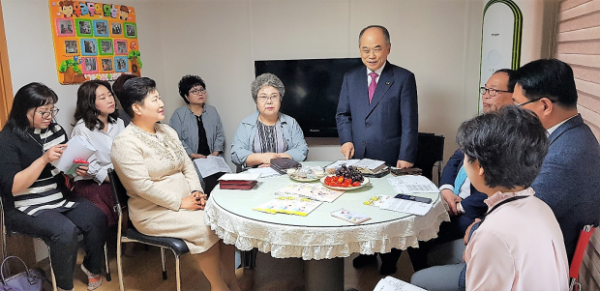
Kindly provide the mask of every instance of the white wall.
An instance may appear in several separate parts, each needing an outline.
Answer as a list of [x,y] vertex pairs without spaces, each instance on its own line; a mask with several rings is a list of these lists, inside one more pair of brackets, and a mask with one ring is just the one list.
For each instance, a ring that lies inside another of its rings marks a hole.
[[[199,74],[207,83],[208,103],[217,107],[222,118],[228,145],[232,140],[240,120],[256,109],[250,94],[250,84],[253,79],[253,64],[254,60],[273,59],[338,58],[359,56],[357,38],[360,30],[370,24],[382,24],[390,30],[392,41],[391,62],[414,72],[417,80],[419,99],[420,131],[446,134],[446,158],[455,150],[454,136],[460,123],[477,112],[480,39],[483,2],[463,0],[414,0],[382,1],[334,0],[262,1],[258,0],[212,1],[123,0],[116,3],[133,6],[137,12],[140,49],[144,66],[143,75],[154,78],[166,104],[167,122],[174,110],[184,104],[177,92],[177,82],[183,74]],[[77,85],[59,85],[56,74],[47,0],[2,0],[14,91],[32,81],[43,82],[55,90],[60,97],[57,121],[69,129],[75,104]],[[341,157],[338,146],[311,146],[309,156],[310,160],[329,160]]]

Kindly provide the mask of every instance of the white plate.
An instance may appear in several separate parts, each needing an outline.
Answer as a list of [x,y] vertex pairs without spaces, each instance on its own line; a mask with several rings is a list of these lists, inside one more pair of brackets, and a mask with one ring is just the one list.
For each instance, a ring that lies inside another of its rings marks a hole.
[[325,182],[326,177],[324,177],[320,179],[320,181],[323,185],[324,186],[330,189],[346,191],[349,191],[359,189],[365,186],[370,183],[370,179],[367,177],[363,177],[364,180],[363,181],[360,186],[352,187],[338,187],[326,185]]
[[319,178],[318,177],[312,178],[302,178],[296,177],[296,176],[292,174],[293,175],[288,174],[288,177],[293,180],[295,181],[302,182],[311,182],[319,180]]

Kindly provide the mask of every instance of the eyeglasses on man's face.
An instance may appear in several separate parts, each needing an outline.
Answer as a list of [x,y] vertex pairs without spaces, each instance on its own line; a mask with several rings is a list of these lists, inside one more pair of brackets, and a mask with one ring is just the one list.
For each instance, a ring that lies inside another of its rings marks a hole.
[[258,100],[263,103],[267,102],[267,100],[272,101],[279,101],[279,94],[271,94],[273,95],[269,96],[264,95],[258,96]]
[[[556,102],[555,101],[546,97],[540,97],[541,98],[537,98],[527,101],[528,102],[519,103],[521,104],[513,103],[513,104],[519,107],[523,107],[525,105],[542,100],[544,98],[545,98],[551,102],[552,103]],[[515,99],[514,101],[516,101]]]
[[49,111],[35,111],[40,114],[43,119],[48,119],[48,118],[56,116],[59,111],[59,109],[57,108],[55,108]]
[[508,91],[495,89],[491,88],[481,87],[480,90],[480,94],[485,96],[486,92],[488,96],[493,97],[497,96],[498,93],[511,93]]
[[206,92],[205,88],[201,87],[200,88],[192,90],[189,91],[189,94],[198,95],[199,95]]

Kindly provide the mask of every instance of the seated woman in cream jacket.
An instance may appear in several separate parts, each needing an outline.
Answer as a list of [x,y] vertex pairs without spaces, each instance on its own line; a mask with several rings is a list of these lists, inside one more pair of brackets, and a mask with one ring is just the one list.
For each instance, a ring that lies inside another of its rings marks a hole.
[[169,126],[156,123],[164,119],[164,105],[152,79],[143,76],[126,81],[120,99],[124,109],[132,118],[131,124],[114,140],[111,153],[113,165],[130,197],[128,204],[131,221],[140,232],[147,235],[179,238],[185,241],[191,253],[197,255],[200,267],[211,285],[211,290],[241,290],[234,275],[234,247],[223,244],[211,229],[203,223],[206,197],[200,185],[200,181],[193,165],[175,131]]

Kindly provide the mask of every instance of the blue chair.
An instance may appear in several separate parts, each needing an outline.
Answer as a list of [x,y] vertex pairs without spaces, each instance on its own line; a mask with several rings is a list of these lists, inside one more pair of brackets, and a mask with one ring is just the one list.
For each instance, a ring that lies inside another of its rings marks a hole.
[[172,251],[175,257],[176,262],[176,273],[177,291],[181,291],[180,260],[180,256],[189,252],[189,249],[183,240],[174,238],[150,236],[142,234],[131,225],[127,229],[123,230],[122,228],[123,212],[126,211],[128,197],[125,189],[116,173],[113,169],[109,169],[108,174],[111,184],[113,194],[115,201],[115,210],[118,214],[117,249],[117,263],[120,288],[121,291],[125,290],[124,285],[121,242],[135,242],[160,248],[161,252],[161,256],[163,280],[167,280],[166,263],[166,257],[165,250],[168,249]]

